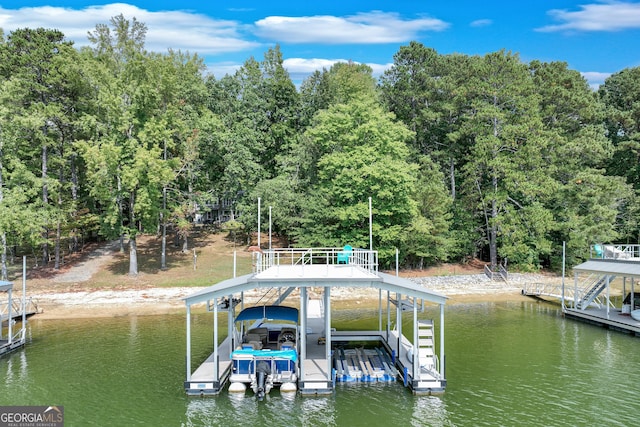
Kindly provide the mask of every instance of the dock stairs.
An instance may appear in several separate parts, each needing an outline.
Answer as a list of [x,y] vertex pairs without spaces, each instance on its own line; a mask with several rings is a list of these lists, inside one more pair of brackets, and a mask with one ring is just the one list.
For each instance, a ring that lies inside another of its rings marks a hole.
[[434,333],[434,326],[432,320],[418,320],[418,349],[419,361],[421,370],[433,370],[435,367],[435,356]]
[[593,285],[589,287],[588,291],[585,293],[583,297],[578,300],[576,304],[576,308],[583,310],[591,304],[606,287],[608,282],[609,283],[614,280],[616,276],[614,275],[604,275],[599,277]]

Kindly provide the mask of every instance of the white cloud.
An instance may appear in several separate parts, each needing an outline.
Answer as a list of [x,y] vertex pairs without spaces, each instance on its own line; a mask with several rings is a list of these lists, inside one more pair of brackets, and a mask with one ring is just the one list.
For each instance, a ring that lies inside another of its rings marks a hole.
[[81,9],[45,6],[41,7],[26,7],[18,9],[5,9],[0,6],[0,27],[9,32],[18,28],[54,28],[62,31],[69,40],[73,40],[79,46],[88,45],[87,32],[95,29],[96,23],[108,24],[111,18],[120,14],[129,19],[135,18],[147,26],[146,49],[154,51],[165,51],[169,48],[205,54],[212,54],[242,51],[259,45],[244,39],[240,36],[241,24],[234,21],[213,19],[204,15],[183,11],[167,11],[153,12],[123,3],[114,3],[100,6],[91,6]]
[[587,80],[589,84],[592,89],[597,90],[600,85],[604,84],[604,81],[613,73],[597,72],[581,72],[580,74]]
[[441,31],[448,28],[449,24],[438,19],[426,17],[415,19],[403,19],[396,13],[388,13],[375,11],[367,13],[360,13],[352,16],[340,17],[330,15],[298,17],[270,16],[255,22],[256,34],[271,41],[293,43],[348,44],[365,44],[405,42],[415,38],[420,32],[429,31]]
[[472,21],[470,24],[471,27],[484,27],[489,26],[493,24],[493,21],[489,19],[477,19],[479,20]]
[[[349,59],[336,59],[314,58],[309,59],[303,58],[289,58],[283,60],[283,67],[287,70],[293,82],[298,85],[306,78],[316,71],[329,70],[335,63],[342,62],[349,62]],[[232,75],[244,64],[230,62],[208,63],[207,65],[208,72],[213,74],[218,80],[228,74]],[[372,70],[372,75],[377,78],[393,65],[392,63],[382,64],[366,63]]]
[[640,28],[640,3],[625,2],[617,1],[605,1],[607,2],[593,4],[581,5],[579,11],[572,11],[556,9],[548,11],[548,14],[556,20],[564,23],[556,25],[550,25],[536,29],[542,32],[571,31],[618,31],[628,29]]

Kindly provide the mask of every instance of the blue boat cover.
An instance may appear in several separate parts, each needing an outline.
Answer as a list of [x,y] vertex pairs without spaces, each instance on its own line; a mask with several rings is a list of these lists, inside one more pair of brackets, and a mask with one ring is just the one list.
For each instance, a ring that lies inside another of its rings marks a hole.
[[297,361],[297,351],[293,350],[262,350],[244,349],[240,349],[232,352],[232,356],[241,354],[244,355],[250,355],[259,358],[278,358],[285,359],[293,361]]
[[271,305],[269,306],[264,306],[248,307],[241,311],[235,319],[236,322],[240,321],[266,319],[275,320],[284,320],[298,323],[298,309],[292,307]]

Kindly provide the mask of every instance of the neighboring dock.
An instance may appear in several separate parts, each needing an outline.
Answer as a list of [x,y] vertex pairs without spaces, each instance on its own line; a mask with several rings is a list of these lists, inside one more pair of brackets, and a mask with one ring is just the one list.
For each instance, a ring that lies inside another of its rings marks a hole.
[[[4,281],[0,281],[0,357],[1,356],[23,346],[26,341],[26,326],[27,318],[39,312],[38,308],[32,299],[26,296],[26,258],[23,258],[23,268],[22,291],[21,297],[17,300],[14,296],[14,286],[12,282]],[[6,296],[6,300],[1,300],[2,296]],[[18,322],[21,324],[17,327]]]
[[525,286],[522,291],[523,295],[539,298],[552,298],[560,301],[563,313],[566,317],[579,320],[611,329],[640,336],[640,322],[633,317],[640,318],[640,289],[635,288],[640,279],[640,245],[607,245],[597,244],[590,247],[591,258],[583,263],[573,267],[574,279],[558,285],[537,283]]

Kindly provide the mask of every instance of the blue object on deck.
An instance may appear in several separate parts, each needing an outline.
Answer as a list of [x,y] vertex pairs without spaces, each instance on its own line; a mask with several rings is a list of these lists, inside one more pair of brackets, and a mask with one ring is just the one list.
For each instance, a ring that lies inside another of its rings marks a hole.
[[345,245],[342,251],[337,253],[337,263],[340,264],[342,263],[347,264],[349,263],[349,259],[352,253],[353,249],[350,245]]
[[601,245],[594,245],[594,251],[596,255],[596,258],[603,258],[603,251]]

